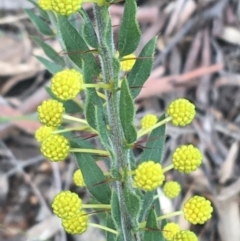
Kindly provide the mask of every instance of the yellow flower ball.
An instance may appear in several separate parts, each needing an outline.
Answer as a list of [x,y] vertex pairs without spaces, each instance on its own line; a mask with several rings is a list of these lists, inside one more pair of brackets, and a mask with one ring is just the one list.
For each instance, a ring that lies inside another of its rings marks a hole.
[[82,4],[82,0],[52,0],[52,10],[57,13],[64,16],[69,16],[74,13],[75,13],[81,8]]
[[68,219],[62,219],[62,225],[67,233],[76,235],[77,234],[81,234],[85,232],[87,228],[88,222],[88,217],[87,213],[83,210],[78,215],[72,218]]
[[168,241],[171,241],[175,234],[179,232],[180,231],[180,227],[177,223],[171,222],[169,223],[168,223],[164,226],[163,230],[163,234],[164,238]]
[[68,141],[64,136],[60,135],[50,135],[50,136],[43,140],[41,147],[41,151],[43,155],[51,161],[54,162],[62,161],[67,158],[68,154],[69,154],[70,146]]
[[204,223],[211,218],[213,210],[213,208],[211,205],[210,201],[200,196],[194,196],[188,200],[184,205],[183,211],[185,219],[191,223],[194,224],[202,224]]
[[172,121],[173,125],[178,126],[186,126],[186,125],[191,123],[194,118],[196,113],[195,109],[195,105],[186,99],[181,98],[173,101],[169,106],[167,110],[167,114],[172,118]]
[[55,196],[53,202],[52,201],[52,206],[54,214],[61,218],[66,219],[74,218],[75,217],[79,214],[81,213],[81,209],[82,203],[81,199],[79,198],[77,194],[70,191],[61,191],[60,193]]
[[120,65],[122,70],[128,72],[126,71],[130,71],[133,67],[136,61],[136,55],[132,54],[131,54],[124,56],[121,61]]
[[80,91],[81,91],[83,83],[83,75],[74,69],[67,69],[62,71],[61,71],[54,75],[51,82],[51,89],[54,95],[58,98],[62,100],[69,100],[75,98]]
[[174,151],[172,159],[173,164],[174,168],[175,169],[181,172],[188,173],[195,171],[201,164],[202,162],[202,155],[198,148],[196,148],[192,145],[181,145],[183,146],[179,147]]
[[141,120],[141,127],[144,131],[145,130],[155,125],[156,124],[158,119],[156,115],[150,114],[148,114],[144,116]]
[[181,231],[174,235],[173,239],[170,241],[198,241],[198,239],[195,233],[192,232],[188,230],[183,230],[185,231]]
[[38,3],[40,7],[44,10],[51,10],[52,9],[51,4],[51,0],[38,0]]
[[51,135],[55,129],[56,128],[46,126],[43,126],[39,127],[35,133],[35,137],[37,140],[37,141],[41,143],[44,139]]
[[86,186],[83,178],[82,173],[80,169],[79,169],[75,171],[73,177],[74,182],[77,186],[81,187],[85,187]]
[[135,171],[134,181],[134,185],[139,188],[146,191],[151,191],[155,189],[162,184],[165,179],[165,178],[162,167],[159,163],[154,163],[153,161],[149,160],[150,161],[146,161],[140,164]]
[[166,197],[170,198],[174,198],[178,196],[181,190],[181,188],[178,182],[174,181],[168,181],[170,182],[166,182],[163,188],[163,191]]
[[65,111],[65,109],[63,106],[63,104],[55,100],[51,99],[47,100],[46,100],[37,108],[38,114],[39,119],[41,123],[47,126],[54,127],[55,127],[59,126],[62,122],[62,117]]

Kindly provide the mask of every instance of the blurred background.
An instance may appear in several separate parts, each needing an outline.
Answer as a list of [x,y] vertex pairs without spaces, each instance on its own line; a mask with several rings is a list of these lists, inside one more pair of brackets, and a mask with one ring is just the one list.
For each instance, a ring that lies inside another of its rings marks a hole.
[[[168,124],[167,129],[167,139],[163,164],[165,166],[171,163],[171,153],[181,144],[191,143],[200,148],[204,156],[203,164],[199,170],[188,175],[171,172],[167,173],[167,180],[179,180],[183,189],[181,195],[173,201],[161,198],[163,212],[179,209],[184,201],[195,194],[207,197],[214,205],[213,218],[204,225],[191,226],[181,217],[175,220],[179,223],[182,229],[190,229],[197,233],[200,241],[240,241],[240,216],[239,207],[240,173],[239,147],[240,135],[240,0],[138,0],[138,18],[143,34],[137,55],[151,37],[158,35],[157,46],[153,71],[136,101],[136,126],[145,114],[150,113],[161,115],[172,100],[178,97],[184,97],[196,104],[197,116],[192,125],[184,128],[176,128]],[[90,195],[83,189],[77,188],[72,181],[72,175],[77,167],[73,159],[58,163],[51,163],[40,155],[39,144],[35,141],[34,134],[40,125],[37,119],[36,108],[43,100],[49,98],[43,86],[49,85],[51,75],[38,61],[34,55],[45,57],[42,50],[32,41],[31,36],[41,36],[23,11],[24,8],[34,8],[31,4],[23,0],[0,0],[0,241],[35,241],[50,240],[59,241],[104,240],[104,236],[98,230],[90,228],[83,236],[66,236],[58,220],[52,213],[50,205],[55,194],[61,190],[70,189],[77,192],[86,203]],[[110,7],[116,39],[123,10],[122,3]],[[62,50],[57,41],[50,39],[44,39],[60,53]],[[92,17],[92,6],[87,4],[84,6]],[[136,149],[136,156],[142,151]],[[98,217],[93,216],[96,222]]]

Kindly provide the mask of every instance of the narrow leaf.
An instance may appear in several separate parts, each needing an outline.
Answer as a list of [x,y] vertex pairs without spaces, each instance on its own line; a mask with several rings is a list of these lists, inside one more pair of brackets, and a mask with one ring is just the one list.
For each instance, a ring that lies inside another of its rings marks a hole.
[[38,4],[33,0],[27,0],[30,2],[35,6],[37,7],[40,14],[45,20],[49,20],[48,15],[46,11],[40,8],[42,7],[38,6],[40,5]]
[[[96,90],[92,88],[87,88],[85,92],[86,92],[85,112],[85,116],[87,120],[89,125],[94,129],[96,130],[97,128],[96,121],[95,106],[100,106],[98,107],[102,109],[101,110],[103,113],[102,101],[98,95],[97,94]],[[95,76],[93,72],[91,70],[90,66],[84,63],[83,66],[84,83],[91,83]]]
[[[112,217],[109,215],[107,217],[106,224],[107,222],[107,227],[112,229],[115,230],[116,228],[113,221]],[[106,240],[109,241],[114,241],[116,239],[117,235],[110,232],[106,232]]]
[[[82,153],[74,153],[77,162],[79,167],[82,172],[85,184],[86,184],[88,190],[98,202],[105,204],[109,204],[110,202],[111,194],[111,190],[103,173],[90,154]],[[88,148],[88,145],[85,144],[85,142],[78,140],[71,140],[70,143],[72,148]]]
[[142,202],[141,209],[139,217],[139,222],[141,222],[145,220],[146,216],[146,215],[149,211],[151,208],[153,204],[153,200],[155,191],[151,191],[153,192],[146,192],[143,198],[142,197]]
[[115,227],[116,225],[118,232],[119,230],[119,226],[120,228],[122,224],[121,223],[121,218],[120,207],[118,197],[115,191],[113,189],[111,197],[111,206],[112,210],[111,210],[113,221],[114,219]]
[[137,6],[135,0],[127,0],[125,1],[124,10],[121,26],[120,25],[118,44],[118,49],[120,57],[130,54],[134,52],[138,46],[140,40],[141,34],[138,23],[136,17]]
[[126,206],[128,213],[132,218],[132,223],[135,227],[136,225],[136,221],[137,221],[140,209],[140,198],[129,189],[127,185],[126,185],[124,189],[124,195]]
[[31,10],[30,9],[26,9],[24,10],[25,12],[31,20],[38,30],[38,31],[44,35],[50,36],[54,36],[54,33],[53,32],[47,23],[38,16]]
[[44,58],[40,56],[35,56],[39,61],[40,62],[42,63],[51,74],[53,74],[53,75],[62,70],[62,67],[55,63],[50,61],[49,60]]
[[[82,61],[86,64],[93,74],[98,75],[99,71],[100,71],[95,59],[92,53],[90,52],[88,47],[85,41],[75,28],[72,25],[68,20],[67,17],[62,16],[58,15],[58,19],[60,32],[62,38],[66,49],[69,54],[69,58],[79,67],[81,68],[82,64]],[[92,83],[94,80],[93,78]]]
[[[145,161],[150,160],[151,160],[157,163],[161,163],[163,155],[165,144],[165,136],[166,126],[165,124],[153,130],[149,136],[148,141],[146,145],[146,147],[142,153],[139,162],[139,164]],[[165,119],[165,114],[164,114],[159,118],[158,122]]]
[[133,100],[130,93],[126,79],[125,78],[122,82],[121,86],[120,101],[119,111],[120,113],[120,118],[124,134],[126,140],[128,144],[129,144],[133,143],[136,139],[137,137],[137,133],[133,123],[134,119],[134,115],[135,113]]
[[60,56],[59,55],[54,49],[39,38],[37,37],[32,37],[35,42],[42,48],[47,57],[54,61],[57,64],[61,66],[65,66],[65,63],[62,57]]
[[104,119],[103,110],[102,106],[101,105],[99,106],[95,106],[95,118],[96,122],[97,130],[99,134],[100,140],[101,138],[101,143],[104,145],[107,150],[111,150],[112,148],[110,144],[110,142],[109,135],[110,135],[108,130],[107,129],[107,125]]
[[141,52],[133,67],[128,76],[128,81],[131,91],[132,97],[135,98],[140,92],[142,87],[147,79],[150,75],[152,69],[154,52],[155,50],[156,42],[157,38],[155,37],[147,43]]
[[83,36],[85,40],[88,44],[90,46],[96,49],[98,48],[98,41],[96,33],[92,23],[88,15],[84,9],[82,8],[79,12],[80,14],[83,19],[83,24],[82,28]]
[[165,240],[161,232],[158,227],[158,224],[156,214],[154,210],[152,209],[151,209],[148,215],[148,217],[146,227],[146,231],[144,233],[144,237],[143,241],[157,241],[155,240],[161,241],[165,241]]

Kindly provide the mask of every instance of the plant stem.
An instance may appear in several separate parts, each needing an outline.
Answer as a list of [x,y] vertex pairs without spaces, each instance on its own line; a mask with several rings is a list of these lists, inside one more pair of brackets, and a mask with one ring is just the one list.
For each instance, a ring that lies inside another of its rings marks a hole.
[[171,117],[167,117],[167,118],[157,123],[153,126],[145,130],[139,131],[138,136],[138,138],[144,135],[149,133],[156,128],[163,125],[164,124],[168,122],[173,118]]
[[87,209],[111,209],[111,205],[107,204],[82,204],[82,208]]
[[86,120],[71,116],[64,114],[63,117],[63,119],[68,120],[69,120],[82,123],[84,124],[88,124]]
[[164,168],[163,167],[163,172],[166,172],[172,169],[173,169],[174,165],[173,167],[173,164],[172,164],[168,166]]
[[117,235],[119,233],[117,231],[109,228],[108,227],[93,223],[88,223],[88,227],[89,226],[97,228],[104,230],[108,232],[110,232]]
[[[171,217],[177,216],[183,214],[183,211],[178,211],[174,212],[164,215],[157,217],[157,221],[164,220],[162,219],[167,219]],[[142,222],[139,226],[141,228],[145,228],[146,224],[146,222]]]
[[109,156],[109,152],[107,151],[102,150],[90,149],[71,148],[70,151],[71,152],[86,153],[97,154],[105,156]]
[[[119,170],[126,170],[128,162],[128,150],[123,148],[124,142],[124,138],[122,128],[120,124],[120,120],[118,108],[119,92],[117,91],[112,91],[111,96],[112,97],[108,97],[108,92],[105,89],[105,94],[108,98],[106,99],[107,116],[111,132],[110,138],[112,143],[112,148],[113,150],[109,153],[112,153],[111,160],[112,160],[111,167],[112,177],[118,179],[121,175]],[[109,39],[107,39],[107,35],[108,31],[110,18],[107,7],[99,7],[95,5],[94,10],[96,22],[96,26],[98,31],[98,35],[100,48],[100,56],[101,64],[103,75],[103,79],[106,84],[113,82],[114,87],[118,87],[118,78],[116,82],[113,66],[113,61],[114,49],[110,48],[114,45],[109,46],[107,43]],[[116,181],[114,187],[116,191],[118,197],[120,209],[119,211],[121,216],[121,232],[125,241],[133,241],[132,234],[131,220],[126,208],[125,199],[123,193],[123,187],[121,182]]]

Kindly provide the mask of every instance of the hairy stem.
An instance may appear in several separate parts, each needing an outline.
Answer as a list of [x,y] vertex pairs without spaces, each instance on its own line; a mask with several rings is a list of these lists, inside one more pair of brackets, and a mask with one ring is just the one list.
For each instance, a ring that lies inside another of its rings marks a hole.
[[[120,124],[120,120],[118,108],[119,104],[119,91],[113,91],[109,97],[109,92],[105,91],[106,97],[107,118],[111,132],[110,138],[112,143],[112,153],[113,153],[111,157],[112,161],[111,171],[113,178],[117,178],[121,177],[120,170],[126,170],[128,161],[128,150],[124,148],[124,138],[122,128]],[[97,29],[98,31],[99,45],[99,49],[104,82],[108,84],[109,83],[114,82],[114,73],[113,62],[114,50],[108,44],[109,39],[107,39],[109,36],[108,32],[111,27],[109,24],[110,18],[107,7],[99,7],[95,5],[94,8]],[[116,181],[114,188],[118,196],[121,216],[121,231],[123,235],[125,241],[132,241],[132,232],[131,221],[127,211],[123,193],[123,187],[121,181]]]

